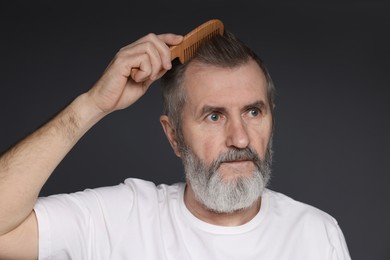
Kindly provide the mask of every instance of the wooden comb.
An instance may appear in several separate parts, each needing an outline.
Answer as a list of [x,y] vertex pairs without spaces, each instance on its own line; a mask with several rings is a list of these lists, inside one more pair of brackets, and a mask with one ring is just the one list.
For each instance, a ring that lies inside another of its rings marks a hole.
[[170,47],[171,53],[171,61],[178,57],[182,64],[186,62],[191,59],[200,45],[205,41],[209,39],[218,34],[222,35],[224,31],[224,26],[221,20],[216,19],[212,19],[202,24],[184,36],[183,41],[178,45],[172,46]]
[[[202,24],[191,31],[184,36],[182,41],[179,45],[175,45],[170,47],[171,53],[171,61],[179,57],[179,60],[182,64],[186,62],[191,59],[200,45],[200,44],[218,34],[223,35],[224,29],[224,25],[221,20],[216,19],[212,19]],[[131,76],[134,80],[135,75],[139,68],[131,68]]]

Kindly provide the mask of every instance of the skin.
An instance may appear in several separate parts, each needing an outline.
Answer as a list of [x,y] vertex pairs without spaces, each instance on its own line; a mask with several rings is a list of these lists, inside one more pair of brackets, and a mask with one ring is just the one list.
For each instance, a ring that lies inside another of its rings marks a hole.
[[[251,146],[263,159],[272,133],[272,115],[267,96],[266,78],[257,63],[252,60],[243,65],[235,68],[221,68],[213,66],[195,63],[189,65],[188,69],[185,73],[185,83],[187,98],[182,114],[182,126],[184,141],[201,160],[208,165],[221,153],[231,148],[238,148],[242,149]],[[231,214],[218,214],[208,210],[200,203],[196,199],[190,183],[188,183],[184,198],[185,204],[192,213],[200,219],[212,224],[228,226],[234,226],[246,223],[256,215],[260,207],[260,200],[251,207]],[[224,180],[230,181],[239,176],[246,176],[252,173],[255,168],[253,161],[232,161],[223,163],[218,170]],[[161,116],[160,120],[170,143],[176,155],[181,156],[174,132],[167,116]]]
[[169,34],[149,34],[123,48],[118,52],[100,78],[88,92],[81,95],[55,117],[35,132],[28,136],[0,157],[0,259],[38,259],[38,232],[37,221],[33,208],[42,187],[57,166],[82,136],[95,124],[104,117],[113,112],[128,107],[138,100],[147,90],[152,83],[163,75],[171,66],[171,55],[168,45],[177,45],[182,41],[183,37],[179,35]]

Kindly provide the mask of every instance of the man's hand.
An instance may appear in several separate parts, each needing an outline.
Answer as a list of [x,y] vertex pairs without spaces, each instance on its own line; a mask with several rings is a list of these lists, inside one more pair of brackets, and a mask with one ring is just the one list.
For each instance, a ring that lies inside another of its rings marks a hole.
[[126,108],[138,100],[148,89],[152,82],[160,78],[165,72],[171,68],[171,54],[168,45],[177,45],[182,41],[183,37],[178,35],[170,34],[162,34],[158,35],[152,34],[148,35],[123,48],[118,52],[105,71],[102,76],[92,89],[88,93],[98,108],[104,113],[109,113],[116,110]]

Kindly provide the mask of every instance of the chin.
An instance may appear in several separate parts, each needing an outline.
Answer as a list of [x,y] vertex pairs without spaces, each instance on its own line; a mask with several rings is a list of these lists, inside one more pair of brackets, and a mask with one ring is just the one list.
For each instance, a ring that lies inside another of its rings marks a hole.
[[252,164],[250,167],[239,167],[235,166],[233,167],[229,165],[226,166],[222,164],[218,170],[218,173],[223,181],[229,182],[232,181],[242,178],[248,178],[253,177],[255,170],[253,163],[249,163]]

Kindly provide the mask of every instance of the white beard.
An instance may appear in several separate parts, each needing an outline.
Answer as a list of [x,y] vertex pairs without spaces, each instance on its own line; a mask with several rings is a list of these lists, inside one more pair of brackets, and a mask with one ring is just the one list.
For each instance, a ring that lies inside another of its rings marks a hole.
[[[227,152],[220,154],[216,160],[208,166],[199,159],[188,147],[181,149],[183,163],[187,180],[194,192],[196,199],[204,205],[208,209],[218,213],[232,213],[249,207],[258,201],[267,185],[270,178],[271,171],[272,151],[270,141],[264,160],[260,159],[256,152],[252,149],[232,149]],[[221,175],[218,171],[220,164],[225,161],[237,160],[247,159],[252,160],[256,167],[252,174],[248,176],[241,176],[228,181],[222,179]]]

